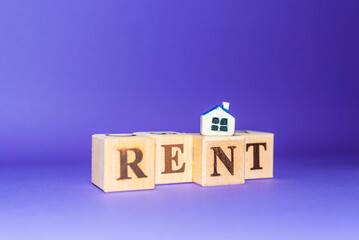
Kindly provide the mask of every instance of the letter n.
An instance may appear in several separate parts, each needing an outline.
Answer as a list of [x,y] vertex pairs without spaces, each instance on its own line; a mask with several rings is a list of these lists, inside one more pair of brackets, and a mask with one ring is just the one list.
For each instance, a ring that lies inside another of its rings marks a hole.
[[231,151],[231,159],[229,159],[222,149],[219,147],[213,147],[209,148],[212,149],[214,153],[214,172],[209,176],[220,176],[220,175],[217,171],[217,157],[218,157],[230,173],[232,175],[234,175],[234,148],[235,150],[236,146],[230,146],[228,147]]

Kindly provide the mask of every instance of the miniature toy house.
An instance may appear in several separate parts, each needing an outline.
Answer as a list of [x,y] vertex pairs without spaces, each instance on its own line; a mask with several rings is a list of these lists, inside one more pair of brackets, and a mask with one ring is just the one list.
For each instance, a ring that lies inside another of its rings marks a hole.
[[202,135],[203,135],[212,136],[210,135],[229,136],[234,135],[235,129],[235,119],[229,112],[229,104],[228,102],[224,102],[223,101],[222,106],[223,107],[217,106],[212,109],[201,115],[201,122],[200,131]]

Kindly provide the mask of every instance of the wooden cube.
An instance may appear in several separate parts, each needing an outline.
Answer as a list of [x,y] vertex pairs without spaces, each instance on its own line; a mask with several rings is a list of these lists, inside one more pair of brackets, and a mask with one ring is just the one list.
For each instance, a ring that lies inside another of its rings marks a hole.
[[273,154],[274,134],[270,133],[251,131],[236,131],[235,135],[239,136],[243,136],[246,138],[245,157],[245,179],[273,178]]
[[193,134],[194,157],[193,158],[194,165],[193,174],[193,182],[203,186],[240,184],[244,183],[244,152],[245,140],[243,136],[204,136],[197,134]]
[[193,138],[191,135],[174,132],[136,132],[135,135],[152,137],[155,141],[155,184],[166,184],[177,183],[192,182],[193,162],[192,160],[193,156]]
[[141,137],[130,134],[96,134],[92,136],[92,174],[91,179],[93,183],[105,192],[122,191],[146,189],[153,189],[155,186],[155,174],[154,170],[155,160],[155,152],[154,154],[155,144],[154,139],[149,137]]

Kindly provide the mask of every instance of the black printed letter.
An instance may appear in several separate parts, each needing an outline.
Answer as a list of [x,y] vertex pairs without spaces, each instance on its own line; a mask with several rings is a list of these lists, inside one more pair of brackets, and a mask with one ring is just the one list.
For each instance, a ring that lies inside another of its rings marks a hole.
[[181,153],[183,153],[183,144],[175,144],[173,145],[161,145],[161,147],[164,147],[165,154],[164,156],[165,166],[165,170],[161,173],[164,174],[173,173],[184,172],[185,168],[185,163],[183,163],[183,164],[179,169],[175,170],[172,169],[172,161],[174,161],[178,167],[178,152],[177,150],[174,156],[172,156],[172,148],[174,148],[175,147],[180,149]]
[[262,167],[260,167],[260,152],[259,150],[260,146],[263,146],[266,151],[266,143],[253,143],[251,144],[247,144],[246,147],[246,151],[248,152],[249,147],[253,146],[253,168],[252,166],[251,170],[262,169]]
[[233,150],[237,147],[235,146],[230,146],[228,147],[231,151],[231,160],[230,160],[220,147],[213,147],[209,148],[212,149],[214,153],[214,172],[209,176],[220,176],[220,175],[217,171],[217,155],[224,165],[233,176],[234,172],[234,155]]
[[[143,154],[141,150],[137,148],[125,148],[123,149],[117,149],[120,153],[120,178],[116,179],[118,180],[127,179],[131,179],[132,178],[128,176],[128,166],[130,166],[138,178],[143,178],[147,177],[139,167],[138,164],[142,161],[143,157]],[[135,154],[135,159],[132,163],[128,163],[127,154],[128,151],[133,151]]]

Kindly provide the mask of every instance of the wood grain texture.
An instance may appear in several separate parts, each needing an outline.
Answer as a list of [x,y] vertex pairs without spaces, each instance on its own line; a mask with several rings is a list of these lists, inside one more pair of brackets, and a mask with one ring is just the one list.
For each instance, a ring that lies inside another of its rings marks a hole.
[[194,164],[193,175],[193,182],[194,182],[202,186],[226,185],[237,184],[244,184],[244,152],[245,140],[243,136],[203,136],[199,134],[192,134],[194,139],[194,156],[193,160]]
[[96,134],[92,136],[92,175],[91,179],[93,183],[105,192],[124,191],[146,189],[153,189],[155,186],[155,176],[154,172],[155,160],[155,143],[153,138],[147,137],[140,137],[129,134]]
[[191,135],[174,132],[137,132],[136,135],[143,136],[148,136],[155,139],[155,184],[164,184],[179,183],[192,182],[193,162],[193,138]]
[[243,136],[246,138],[245,167],[245,179],[273,178],[273,156],[274,138],[274,134],[270,133],[251,131],[236,131],[235,134],[237,136]]

